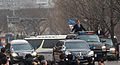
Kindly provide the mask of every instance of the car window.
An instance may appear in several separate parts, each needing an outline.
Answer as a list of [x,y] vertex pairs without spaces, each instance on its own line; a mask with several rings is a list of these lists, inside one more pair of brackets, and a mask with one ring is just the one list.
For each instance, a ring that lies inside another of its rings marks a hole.
[[26,50],[32,50],[32,47],[28,44],[12,44],[12,46],[15,51]]
[[33,48],[37,49],[41,44],[43,40],[44,39],[28,39],[27,41],[31,44]]
[[113,45],[113,43],[111,39],[107,39],[101,38],[101,40],[105,40],[106,42],[103,43],[110,45]]
[[53,48],[59,40],[62,40],[60,39],[45,39],[44,43],[42,47],[43,48]]
[[66,49],[89,49],[88,44],[87,46],[86,42],[66,42],[65,45]]
[[84,40],[88,42],[100,42],[99,37],[96,35],[80,35],[75,38],[79,39]]

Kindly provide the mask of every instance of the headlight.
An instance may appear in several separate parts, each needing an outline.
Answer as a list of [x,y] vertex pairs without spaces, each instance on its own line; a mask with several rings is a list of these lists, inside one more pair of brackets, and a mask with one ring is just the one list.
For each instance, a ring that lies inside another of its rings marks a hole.
[[102,46],[102,51],[106,51],[106,46]]
[[17,53],[13,52],[15,53],[12,53],[13,58],[14,57],[18,56]]
[[72,54],[68,51],[65,51],[66,56],[67,55]]
[[115,53],[116,48],[115,50],[115,48],[110,48],[110,51],[113,53]]
[[32,55],[33,56],[37,56],[37,52],[32,52],[31,56]]
[[90,51],[88,54],[88,56],[94,56],[94,51]]
[[115,48],[110,48],[110,51],[115,51]]

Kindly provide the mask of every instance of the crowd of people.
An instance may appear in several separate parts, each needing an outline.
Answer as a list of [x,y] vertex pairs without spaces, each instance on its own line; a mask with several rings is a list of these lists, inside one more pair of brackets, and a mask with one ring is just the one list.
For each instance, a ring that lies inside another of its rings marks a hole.
[[[35,60],[34,58],[31,54],[27,54],[25,57],[25,59],[23,59],[20,61],[20,65],[48,65],[47,61],[45,60],[43,55],[38,56]],[[13,65],[14,64],[12,60],[10,59],[10,55],[8,50],[7,49],[3,47],[4,48],[1,48],[0,52],[1,50],[0,55],[0,65]],[[18,63],[19,65],[19,62]]]

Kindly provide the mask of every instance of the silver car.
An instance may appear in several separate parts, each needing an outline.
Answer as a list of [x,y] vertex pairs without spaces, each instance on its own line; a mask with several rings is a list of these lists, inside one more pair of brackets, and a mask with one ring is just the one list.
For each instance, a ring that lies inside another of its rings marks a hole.
[[14,63],[18,62],[19,61],[24,58],[25,58],[26,54],[31,54],[32,56],[36,56],[37,54],[31,46],[26,40],[13,40],[12,42],[11,40],[10,47],[10,51],[11,59],[13,62]]

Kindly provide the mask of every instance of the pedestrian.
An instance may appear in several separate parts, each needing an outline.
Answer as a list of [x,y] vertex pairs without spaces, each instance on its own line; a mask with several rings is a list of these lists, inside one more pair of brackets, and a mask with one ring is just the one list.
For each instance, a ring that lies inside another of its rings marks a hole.
[[74,33],[78,33],[80,31],[84,31],[82,30],[86,31],[86,30],[82,25],[79,20],[77,20],[77,24],[75,24],[72,30],[72,33],[74,30]]
[[65,55],[63,54],[62,54],[59,56],[60,60],[58,63],[58,65],[66,65],[66,63],[64,59],[65,59]]
[[98,65],[104,65],[104,60],[105,62],[104,55],[105,54],[100,54],[98,58]]
[[76,57],[71,54],[70,54],[67,56],[68,60],[66,61],[67,65],[79,65],[79,61],[74,58]]
[[43,65],[47,65],[48,64],[43,55],[40,55],[38,58],[38,62],[39,60],[38,64]]
[[9,61],[7,57],[8,53],[7,53],[5,48],[2,48],[0,54],[0,65],[9,65]]
[[104,65],[104,60],[102,60],[98,62],[98,65]]
[[97,31],[96,32],[97,35],[104,35],[104,31],[99,27]]
[[26,54],[25,59],[26,60],[23,60],[24,65],[35,65],[35,63],[31,54]]

